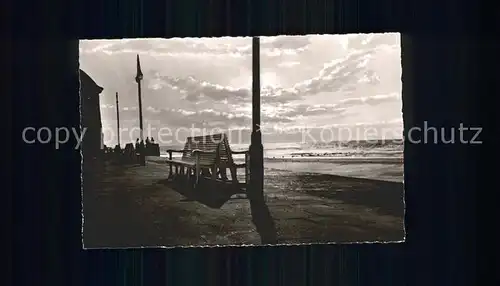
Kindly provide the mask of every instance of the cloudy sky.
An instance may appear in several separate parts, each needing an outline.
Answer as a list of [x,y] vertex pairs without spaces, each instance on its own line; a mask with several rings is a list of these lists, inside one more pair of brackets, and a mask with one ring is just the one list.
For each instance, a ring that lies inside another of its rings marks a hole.
[[[247,129],[251,127],[251,38],[224,38],[133,39],[121,40],[81,40],[80,45],[80,67],[86,72],[104,89],[100,97],[103,128],[116,128],[115,92],[119,93],[121,127],[130,129],[138,126],[138,108],[137,85],[134,80],[136,69],[136,55],[139,54],[144,78],[142,85],[143,114],[145,125],[154,130],[164,127],[174,130],[179,127],[196,128]],[[400,34],[362,34],[358,35],[324,35],[261,37],[261,48],[262,120],[265,142],[297,141],[299,137],[284,134],[284,130],[303,128],[317,131],[326,128],[370,128],[392,130],[392,134],[384,137],[400,137],[402,125]],[[381,137],[376,131],[370,136]]]

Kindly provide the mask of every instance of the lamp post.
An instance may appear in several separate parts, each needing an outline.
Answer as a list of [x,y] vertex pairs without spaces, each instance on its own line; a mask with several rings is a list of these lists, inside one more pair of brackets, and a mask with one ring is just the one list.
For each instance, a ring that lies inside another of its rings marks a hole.
[[119,105],[118,96],[118,92],[116,92],[116,104],[117,122],[117,143],[120,148],[121,148],[120,135],[120,127],[119,110]]
[[260,116],[260,112],[261,108],[260,103],[260,42],[258,37],[254,37],[252,44],[252,75],[253,79],[252,84],[252,129],[250,150],[250,179],[247,191],[247,195],[250,201],[250,205],[252,216],[252,220],[261,238],[261,243],[266,244],[272,244],[277,242],[276,228],[273,219],[264,199],[264,168],[263,149]]
[[143,78],[143,76],[140,65],[139,55],[137,55],[137,71],[135,79],[138,85],[138,91],[139,113],[140,135],[140,142],[139,159],[141,167],[146,165],[145,160],[145,153],[144,155],[145,150],[143,134],[143,123],[142,108],[141,87],[141,82]]
[[252,119],[252,123],[251,144],[249,149],[250,155],[250,178],[249,195],[255,198],[263,197],[263,181],[264,177],[263,154],[262,135],[261,131],[260,112],[261,108],[260,103],[260,41],[259,37],[253,37],[252,42]]

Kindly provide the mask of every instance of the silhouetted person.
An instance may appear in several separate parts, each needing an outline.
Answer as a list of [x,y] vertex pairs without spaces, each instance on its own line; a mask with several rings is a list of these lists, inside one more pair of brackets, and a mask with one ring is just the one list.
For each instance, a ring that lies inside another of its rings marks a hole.
[[139,138],[137,138],[135,143],[135,147],[136,151],[138,151],[140,143]]
[[145,144],[144,140],[141,140],[138,145],[136,149],[137,149],[138,154],[142,154],[143,153],[145,148]]
[[133,156],[135,152],[134,145],[132,143],[128,143],[125,148],[125,149],[124,153],[130,158],[128,159],[133,159]]
[[157,143],[156,145],[153,137],[151,137],[150,146],[149,145],[150,149],[148,152],[150,152],[150,156],[159,156],[160,154],[159,146]]
[[144,163],[145,149],[145,144],[144,140],[141,140],[139,145],[138,156],[138,160],[140,165],[143,165]]
[[139,160],[140,158],[141,146],[139,138],[136,139],[135,147],[135,151],[136,159]]
[[145,143],[144,149],[143,149],[145,153],[145,155],[149,153],[149,148],[150,150],[151,145],[149,137],[147,137]]

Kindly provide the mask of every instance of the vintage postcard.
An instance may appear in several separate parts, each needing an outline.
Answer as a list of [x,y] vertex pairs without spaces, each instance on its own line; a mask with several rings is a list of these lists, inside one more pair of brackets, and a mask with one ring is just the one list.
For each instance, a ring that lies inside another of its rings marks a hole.
[[250,37],[96,40],[80,40],[81,126],[84,135],[82,143],[82,240],[85,248],[191,247],[296,244],[401,242],[405,240],[403,164],[403,130],[400,33],[369,34]]

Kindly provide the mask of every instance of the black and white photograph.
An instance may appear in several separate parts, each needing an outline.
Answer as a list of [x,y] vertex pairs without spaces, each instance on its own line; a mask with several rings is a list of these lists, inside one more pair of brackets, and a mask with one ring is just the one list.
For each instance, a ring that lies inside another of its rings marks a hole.
[[196,247],[336,243],[392,243],[405,241],[404,213],[403,130],[400,33],[381,33],[377,34],[315,35],[297,36],[147,39],[80,40],[80,95],[82,174],[82,239],[84,248]]

